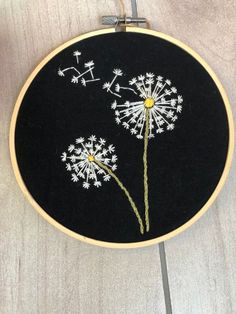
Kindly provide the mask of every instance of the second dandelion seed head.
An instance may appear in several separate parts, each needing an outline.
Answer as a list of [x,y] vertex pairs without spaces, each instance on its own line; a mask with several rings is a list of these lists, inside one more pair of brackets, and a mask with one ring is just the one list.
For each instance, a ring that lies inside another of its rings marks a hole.
[[82,181],[83,188],[88,189],[93,185],[98,188],[102,185],[102,178],[104,182],[109,181],[111,177],[109,173],[111,169],[112,173],[118,168],[116,163],[118,159],[115,154],[115,147],[111,144],[107,146],[105,139],[101,138],[97,139],[96,135],[92,135],[86,139],[84,137],[80,137],[76,139],[74,144],[69,145],[67,151],[63,152],[61,158],[63,163],[65,161],[66,170],[71,173],[71,181],[76,182]]

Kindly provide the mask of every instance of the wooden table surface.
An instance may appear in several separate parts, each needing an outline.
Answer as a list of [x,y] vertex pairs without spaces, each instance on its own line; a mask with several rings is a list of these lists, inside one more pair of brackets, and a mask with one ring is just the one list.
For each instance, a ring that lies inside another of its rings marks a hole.
[[[197,223],[185,232],[162,245],[139,249],[125,250],[105,249],[84,244],[60,232],[41,218],[23,196],[15,180],[11,166],[8,145],[9,124],[15,100],[21,86],[37,63],[56,46],[81,33],[100,28],[100,19],[102,15],[119,14],[118,0],[0,0],[0,168],[0,314],[69,313],[95,314],[120,313],[136,314],[171,313],[182,314],[227,314],[236,313],[236,167],[234,162],[226,185],[215,203]],[[137,0],[139,14],[150,19],[152,28],[176,37],[195,49],[211,66],[226,88],[235,116],[236,86],[236,0]],[[126,0],[126,11],[129,16],[131,9],[130,1]]]

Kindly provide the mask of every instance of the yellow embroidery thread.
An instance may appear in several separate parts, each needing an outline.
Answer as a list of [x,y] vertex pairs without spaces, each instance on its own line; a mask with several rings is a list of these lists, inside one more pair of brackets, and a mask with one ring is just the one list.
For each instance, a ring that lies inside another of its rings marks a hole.
[[[144,145],[143,161],[144,169],[144,197],[145,211],[145,215],[146,231],[148,232],[150,228],[149,215],[149,208],[148,189],[148,166],[147,159],[148,147],[149,123],[149,115],[150,117],[149,109],[147,109],[151,107],[151,101],[148,99],[146,99],[145,104],[146,110],[146,114],[145,118],[146,118],[145,122],[145,126]],[[146,104],[147,101],[147,106]]]
[[152,108],[155,104],[155,102],[153,98],[146,98],[144,102],[144,106],[148,109]]
[[95,157],[92,155],[90,155],[87,157],[90,162],[91,162],[95,161]]
[[110,168],[105,165],[96,159],[94,161],[99,167],[103,169],[107,172],[108,172],[110,176],[114,178],[114,179],[117,183],[121,189],[122,190],[123,190],[128,199],[130,204],[139,223],[140,229],[140,233],[143,234],[144,232],[144,228],[142,220],[138,210],[135,203],[130,195],[128,191],[123,184]]

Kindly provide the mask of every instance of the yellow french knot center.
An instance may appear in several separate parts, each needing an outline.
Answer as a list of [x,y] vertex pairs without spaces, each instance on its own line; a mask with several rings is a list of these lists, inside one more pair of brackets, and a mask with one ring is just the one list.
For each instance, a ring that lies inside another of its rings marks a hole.
[[95,157],[92,155],[88,155],[88,157],[87,157],[89,162],[91,162],[95,161]]
[[146,98],[144,102],[144,106],[149,109],[153,107],[155,103],[154,99],[152,98]]

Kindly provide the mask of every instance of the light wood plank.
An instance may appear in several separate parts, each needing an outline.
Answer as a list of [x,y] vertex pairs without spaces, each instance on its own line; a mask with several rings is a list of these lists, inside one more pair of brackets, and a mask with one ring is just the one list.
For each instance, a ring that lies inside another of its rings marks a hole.
[[[173,313],[189,314],[222,313],[228,314],[236,313],[236,250],[235,246],[236,240],[236,218],[235,214],[236,204],[236,165],[234,161],[229,179],[217,201],[203,218],[190,229],[179,236],[165,243]],[[158,6],[150,6],[150,13],[156,9],[157,16],[153,25],[158,29],[167,33],[183,41],[200,53],[205,60],[210,64],[221,80],[227,91],[230,98],[235,116],[236,112],[235,107],[236,96],[235,85],[236,63],[236,1],[221,0],[209,1],[190,1],[186,0],[176,1],[168,1],[160,0]]]
[[[1,101],[0,142],[0,203],[2,213],[0,223],[0,313],[165,313],[161,281],[160,266],[157,247],[131,251],[113,251],[85,245],[62,234],[42,220],[24,199],[15,182],[9,160],[7,146],[9,122],[14,102],[20,87],[34,66],[51,50],[62,42],[83,32],[99,28],[98,17],[118,11],[118,6],[113,0],[85,1],[40,0],[36,1],[24,0],[1,0],[0,5],[0,57],[1,63],[0,72],[1,80],[0,97]],[[234,212],[236,200],[233,192],[235,188],[235,172],[233,172],[217,202],[201,221],[183,234],[167,242],[166,248],[173,309],[175,313],[236,313],[235,298],[235,218]],[[149,1],[138,0],[138,8],[142,16],[148,17],[153,28],[172,35],[193,47],[209,62],[222,80],[233,103],[236,97],[232,82],[235,78],[235,4],[234,0],[226,1],[196,2],[184,0],[178,1],[171,0]],[[130,15],[130,3],[126,1],[128,13]]]
[[0,130],[0,206],[1,210],[0,229],[0,314],[55,313],[120,313],[165,313],[158,249],[156,246],[144,249],[121,251],[104,249],[83,244],[61,233],[42,219],[28,203],[24,198],[17,185],[11,168],[8,147],[8,133],[10,119],[14,103],[20,88],[28,75],[38,62],[56,46],[81,33],[99,28],[99,18],[104,14],[116,14],[119,6],[112,0],[86,1],[66,0],[0,0],[0,58],[1,62],[0,73],[0,97],[1,101]]

